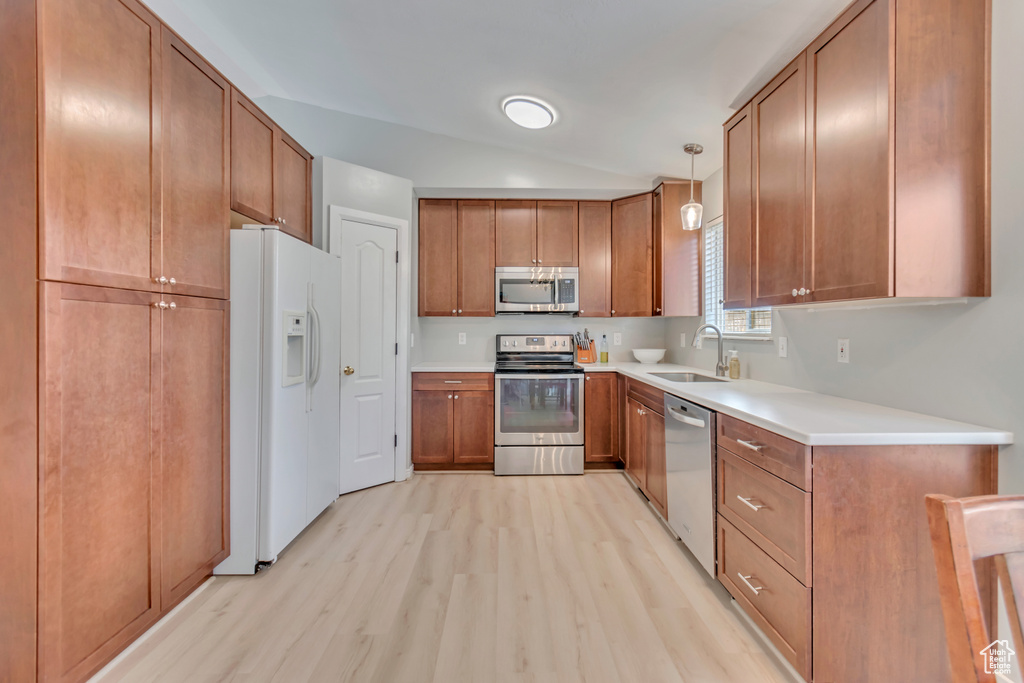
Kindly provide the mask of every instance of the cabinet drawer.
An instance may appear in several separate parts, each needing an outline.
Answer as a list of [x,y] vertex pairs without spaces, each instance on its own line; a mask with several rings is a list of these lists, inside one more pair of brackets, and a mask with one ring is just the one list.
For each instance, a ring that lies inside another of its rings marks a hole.
[[718,454],[718,511],[758,545],[763,550],[806,586],[811,586],[810,551],[811,495],[734,455],[721,448]]
[[718,436],[717,445],[806,491],[811,491],[811,448],[766,430],[726,415],[720,415],[718,422]]
[[417,391],[449,391],[457,389],[468,391],[481,391],[494,390],[494,373],[413,373],[413,383],[412,390]]
[[627,378],[627,395],[645,406],[652,411],[664,416],[664,392],[661,390],[639,381],[631,378]]
[[778,648],[805,680],[810,680],[810,635],[811,589],[805,587],[739,531],[721,515],[718,515],[718,529],[719,579],[744,610]]

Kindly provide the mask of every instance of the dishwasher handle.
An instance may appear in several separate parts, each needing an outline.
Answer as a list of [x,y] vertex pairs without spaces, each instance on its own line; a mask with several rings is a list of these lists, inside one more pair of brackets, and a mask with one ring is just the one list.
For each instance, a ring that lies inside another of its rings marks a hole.
[[670,406],[668,410],[672,417],[681,422],[699,428],[704,428],[707,426],[705,421],[694,418],[679,412],[674,408]]

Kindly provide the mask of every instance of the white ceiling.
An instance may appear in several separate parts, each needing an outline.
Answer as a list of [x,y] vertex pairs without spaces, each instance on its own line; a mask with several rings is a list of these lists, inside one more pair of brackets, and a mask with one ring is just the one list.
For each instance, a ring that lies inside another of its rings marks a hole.
[[[430,2],[404,0],[150,0],[151,7],[252,97],[268,94],[481,143],[491,144],[617,173],[642,177],[689,176],[689,160],[680,147],[690,141],[703,144],[706,152],[697,159],[697,178],[704,178],[722,165],[722,123],[847,5],[848,0],[441,0]],[[560,119],[550,128],[536,132],[516,127],[500,112],[501,99],[514,93],[539,97],[554,105]]]

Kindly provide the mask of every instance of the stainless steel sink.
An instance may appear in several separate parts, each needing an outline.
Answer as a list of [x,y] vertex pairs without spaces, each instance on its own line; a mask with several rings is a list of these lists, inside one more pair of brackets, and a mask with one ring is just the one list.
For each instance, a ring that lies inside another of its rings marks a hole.
[[664,373],[649,373],[653,376],[674,382],[686,383],[689,382],[724,382],[724,379],[700,374],[685,372],[668,372]]

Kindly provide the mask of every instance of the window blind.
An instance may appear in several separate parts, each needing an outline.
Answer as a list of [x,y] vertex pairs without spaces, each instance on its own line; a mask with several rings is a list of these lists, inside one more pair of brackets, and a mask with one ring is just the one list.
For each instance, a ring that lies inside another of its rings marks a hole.
[[720,220],[704,228],[704,288],[705,322],[716,325],[726,334],[749,333],[771,334],[771,308],[724,310],[724,224]]

